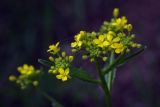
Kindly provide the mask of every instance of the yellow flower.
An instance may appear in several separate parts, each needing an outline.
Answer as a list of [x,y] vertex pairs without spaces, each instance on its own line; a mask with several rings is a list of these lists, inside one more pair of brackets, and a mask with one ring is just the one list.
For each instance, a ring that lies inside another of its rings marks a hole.
[[17,68],[17,69],[21,74],[28,75],[32,74],[34,72],[34,68],[31,64],[30,66],[26,64],[24,64],[24,65]]
[[70,72],[69,68],[68,68],[64,70],[63,68],[59,68],[58,73],[59,71],[59,75],[56,76],[57,79],[61,79],[63,81],[67,81],[67,80],[69,77],[69,72]]
[[72,48],[81,47],[83,43],[81,39],[82,39],[82,38],[85,34],[85,32],[83,31],[79,31],[81,32],[74,37],[75,41],[76,42],[71,43],[71,46]]
[[50,54],[55,54],[59,52],[60,50],[59,46],[59,42],[57,42],[56,45],[53,44],[48,47],[50,48],[46,51],[52,53]]
[[123,52],[124,50],[125,49],[123,44],[121,43],[116,43],[112,45],[112,49],[113,47],[115,49],[115,53],[119,54]]
[[106,38],[107,39],[104,43],[105,46],[110,46],[112,49],[113,44],[119,42],[120,40],[120,38],[118,37],[113,38],[115,37],[113,37],[114,33],[110,31],[110,32],[107,33]]
[[72,43],[71,44],[72,49],[73,48],[80,47],[82,46],[82,41],[77,41]]
[[115,20],[116,21],[111,24],[114,26],[119,30],[124,28],[127,23],[127,21],[126,17],[123,16],[122,18],[119,18]]
[[97,38],[99,39],[94,39],[93,42],[97,45],[102,48],[105,47],[105,43],[104,45],[105,40],[105,36],[103,35],[101,35]]

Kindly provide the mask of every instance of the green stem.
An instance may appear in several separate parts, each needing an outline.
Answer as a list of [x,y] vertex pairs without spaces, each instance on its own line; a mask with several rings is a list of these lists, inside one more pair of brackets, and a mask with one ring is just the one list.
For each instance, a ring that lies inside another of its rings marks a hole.
[[[109,90],[111,91],[114,78],[115,74],[115,68],[113,68],[107,75],[107,81]],[[111,65],[113,63],[114,59],[114,52],[112,50],[109,61],[109,65]]]
[[106,66],[103,70],[103,75],[107,74],[108,73],[114,68],[115,68],[115,67],[121,59],[121,58],[123,54],[121,54],[118,58],[114,60],[112,64],[110,64],[107,68]]
[[86,82],[94,84],[100,84],[102,82],[100,80],[88,79],[83,79],[85,78],[76,77],[79,79]]
[[105,93],[106,97],[106,99],[107,107],[112,107],[111,96],[108,88],[107,83],[103,74],[101,71],[101,69],[97,60],[96,61],[96,67],[99,74],[99,77],[101,81],[101,86],[103,89]]

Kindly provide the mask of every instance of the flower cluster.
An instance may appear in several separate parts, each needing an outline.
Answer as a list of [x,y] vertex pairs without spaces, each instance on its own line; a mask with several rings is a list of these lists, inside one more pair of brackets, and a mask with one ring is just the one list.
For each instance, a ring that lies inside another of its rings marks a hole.
[[47,52],[49,52],[52,56],[49,57],[49,59],[52,63],[48,72],[52,74],[56,75],[57,80],[58,79],[61,79],[63,81],[69,80],[67,79],[70,78],[70,64],[73,60],[74,57],[73,56],[69,56],[65,53],[67,52],[60,52],[59,43],[59,42],[57,43],[49,46],[49,48]]
[[132,29],[132,25],[127,23],[128,22],[125,16],[119,17],[119,9],[117,8],[115,8],[113,12],[113,17],[110,22],[105,21],[103,25],[101,27],[99,32],[94,32],[90,33],[85,31],[81,31],[74,37],[75,41],[71,43],[72,51],[75,52],[80,51],[78,50],[83,50],[84,53],[82,57],[83,59],[90,58],[90,60],[91,62],[98,58],[102,58],[103,61],[106,61],[109,54],[112,52],[116,53],[117,55],[122,54],[123,54],[130,51],[130,48],[137,48],[141,47],[141,45],[137,43],[133,42],[133,40],[135,37],[135,35],[131,33]]
[[25,89],[26,88],[30,85],[37,86],[39,83],[39,78],[41,74],[41,71],[34,68],[34,66],[25,64],[23,66],[19,66],[17,69],[17,71],[21,74],[18,76],[10,75],[9,78],[10,81],[14,81],[18,84],[20,85],[21,89]]

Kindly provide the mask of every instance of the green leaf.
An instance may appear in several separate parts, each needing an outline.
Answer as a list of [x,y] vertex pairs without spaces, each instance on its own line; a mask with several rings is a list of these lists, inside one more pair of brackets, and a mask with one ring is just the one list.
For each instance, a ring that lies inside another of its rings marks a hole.
[[144,47],[140,49],[140,50],[134,53],[127,56],[128,57],[121,58],[118,62],[118,66],[120,66],[127,62],[129,60],[135,57],[144,51],[147,47],[148,46],[144,46]]
[[103,72],[104,72],[103,75],[107,74],[108,73],[113,69],[118,66],[120,66],[126,62],[130,59],[138,55],[144,51],[147,47],[146,46],[144,47],[138,51],[130,55],[127,55],[129,56],[122,58],[124,57],[120,56],[116,59],[115,59],[113,63],[107,67],[104,67]]
[[52,62],[41,59],[38,59],[38,62],[45,66],[49,67],[53,65],[53,63]]
[[91,77],[87,72],[80,68],[75,68],[75,67],[72,69],[71,76],[79,79],[84,81],[96,84],[99,84],[101,82],[99,80],[95,80],[91,78]]

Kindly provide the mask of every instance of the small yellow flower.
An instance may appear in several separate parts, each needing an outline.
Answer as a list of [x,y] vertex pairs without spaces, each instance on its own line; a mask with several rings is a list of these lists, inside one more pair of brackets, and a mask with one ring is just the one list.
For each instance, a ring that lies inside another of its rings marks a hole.
[[28,75],[32,74],[34,71],[34,67],[31,65],[24,64],[24,65],[17,68],[17,69],[21,74]]
[[115,49],[115,53],[119,54],[123,52],[124,50],[125,49],[123,44],[121,43],[114,43],[116,44],[112,44],[114,45],[111,47]]
[[104,45],[105,40],[105,36],[103,35],[101,35],[97,38],[99,39],[94,39],[93,42],[97,45],[102,48],[105,47],[105,43]]
[[71,44],[72,49],[73,48],[80,47],[82,46],[82,41],[77,41],[72,43]]
[[123,16],[122,18],[119,18],[115,20],[116,21],[111,24],[114,26],[119,30],[124,28],[127,23],[127,21],[126,17]]
[[85,32],[83,31],[79,31],[81,32],[74,37],[75,40],[76,41],[71,43],[71,47],[74,48],[81,47],[83,43],[81,39],[82,39],[82,38],[85,34]]
[[70,72],[69,68],[65,69],[61,68],[59,68],[58,73],[59,71],[59,75],[56,76],[57,79],[61,79],[63,81],[67,81],[67,80],[69,77],[69,72]]
[[59,52],[60,50],[59,46],[59,42],[58,42],[54,45],[55,44],[50,45],[48,50],[46,51],[52,54],[55,54]]
[[110,46],[111,48],[113,44],[119,42],[120,40],[120,38],[119,37],[115,37],[114,39],[113,34],[114,36],[113,32],[108,32],[106,36],[107,39],[104,43],[105,46]]

